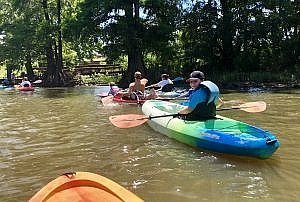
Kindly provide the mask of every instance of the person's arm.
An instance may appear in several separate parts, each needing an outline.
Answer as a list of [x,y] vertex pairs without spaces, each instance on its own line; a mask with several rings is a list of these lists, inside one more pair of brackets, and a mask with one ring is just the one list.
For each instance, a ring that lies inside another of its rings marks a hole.
[[161,87],[162,88],[165,84],[166,83],[162,80],[154,85],[157,87]]
[[157,83],[155,84],[150,85],[146,87],[144,87],[148,89],[149,88],[157,87]]

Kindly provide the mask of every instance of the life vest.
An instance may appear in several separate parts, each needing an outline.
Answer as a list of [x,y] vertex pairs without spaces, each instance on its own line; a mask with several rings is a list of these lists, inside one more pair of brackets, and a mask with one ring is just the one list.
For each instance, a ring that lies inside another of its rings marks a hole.
[[216,114],[216,102],[218,101],[219,95],[219,89],[217,86],[217,85],[210,81],[202,81],[200,85],[194,92],[198,90],[205,90],[207,95],[207,98],[205,102],[203,102],[199,103],[191,113],[187,114],[184,118],[186,120],[205,120],[215,118]]

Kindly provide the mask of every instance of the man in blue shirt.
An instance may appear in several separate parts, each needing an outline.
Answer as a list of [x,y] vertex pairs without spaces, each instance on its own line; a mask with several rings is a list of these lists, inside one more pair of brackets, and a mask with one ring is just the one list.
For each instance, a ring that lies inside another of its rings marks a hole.
[[190,120],[205,120],[213,118],[216,116],[216,104],[219,98],[219,90],[218,88],[213,82],[209,81],[204,81],[205,77],[203,73],[200,71],[194,71],[190,74],[190,78],[186,81],[189,82],[192,89],[192,90],[189,97],[189,102],[185,104],[187,106],[178,112],[183,119]]

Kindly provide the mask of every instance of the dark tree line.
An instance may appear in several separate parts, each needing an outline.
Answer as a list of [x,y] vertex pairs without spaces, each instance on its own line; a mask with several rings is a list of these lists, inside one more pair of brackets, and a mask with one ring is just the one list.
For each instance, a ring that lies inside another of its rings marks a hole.
[[[110,62],[126,61],[127,73],[120,82],[125,85],[131,80],[134,72],[138,70],[155,80],[160,73],[166,72],[173,74],[186,76],[192,70],[199,69],[211,75],[215,75],[233,72],[270,72],[275,74],[286,73],[300,75],[299,59],[300,2],[292,0],[267,0],[261,1],[249,0],[245,1],[231,0],[210,1],[191,0],[107,0],[97,1],[89,0],[75,1],[63,0],[21,1],[15,0],[1,1],[0,22],[1,39],[0,48],[0,60],[7,69],[19,69],[24,66],[30,75],[32,67],[37,61],[47,63],[47,71],[45,75],[45,81],[48,86],[62,86],[68,81],[62,70],[67,63],[74,64],[86,58],[92,57],[95,52],[105,55]],[[76,52],[76,61],[66,61],[69,52]]]
[[286,0],[280,1],[271,0],[265,1],[256,1],[252,0],[244,1],[231,1],[221,0],[218,4],[217,1],[209,1],[205,3],[199,1],[184,16],[183,31],[182,41],[186,59],[183,67],[189,71],[196,67],[204,69],[209,72],[214,72],[217,74],[221,72],[231,72],[235,71],[239,72],[268,71],[276,73],[284,72],[299,73],[299,2]]

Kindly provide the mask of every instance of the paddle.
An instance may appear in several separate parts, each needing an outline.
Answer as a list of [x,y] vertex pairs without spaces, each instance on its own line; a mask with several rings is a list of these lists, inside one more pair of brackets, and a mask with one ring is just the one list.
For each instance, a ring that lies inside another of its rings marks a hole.
[[[181,81],[185,80],[181,77],[176,77],[176,78],[171,81],[173,82]],[[153,85],[151,85],[144,88],[146,89],[150,88],[155,87],[155,85],[154,83]],[[156,87],[159,88],[161,87]]]
[[96,95],[96,96],[103,98],[108,96],[110,94],[106,93],[101,93]]
[[113,97],[114,96],[110,95],[106,97],[102,97],[101,99],[101,103],[102,101],[103,106],[107,106],[113,102]]
[[174,100],[188,100],[188,98],[181,97],[177,98],[177,97],[172,98],[164,97],[158,97],[154,99],[157,100],[167,101]]
[[[154,119],[152,118],[172,117],[181,116],[178,114],[172,114],[156,116],[149,116],[134,114],[125,114],[127,115],[122,115],[110,116],[109,119],[111,123],[115,126],[119,128],[128,128],[135,127],[141,125],[149,120]],[[240,110],[252,113],[262,112],[262,111],[266,110],[266,103],[262,101],[257,101],[259,102],[249,102],[238,106],[234,106],[226,108],[217,109],[217,111],[234,110]]]

